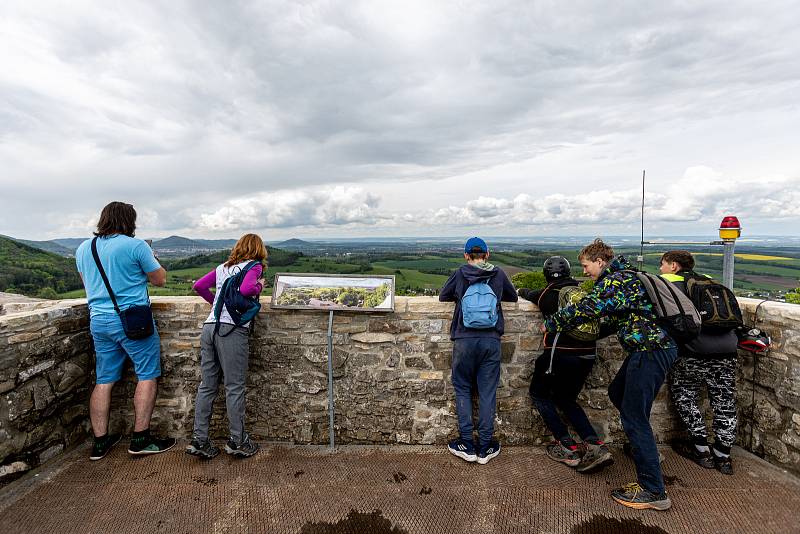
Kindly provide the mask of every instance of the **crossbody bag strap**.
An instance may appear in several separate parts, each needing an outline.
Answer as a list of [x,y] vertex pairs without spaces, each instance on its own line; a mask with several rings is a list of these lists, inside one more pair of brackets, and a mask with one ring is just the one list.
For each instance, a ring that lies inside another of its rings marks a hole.
[[99,257],[97,249],[96,242],[98,238],[94,237],[91,243],[91,249],[94,260],[102,278],[106,288],[112,301],[115,310],[119,315],[121,312],[117,303],[115,295],[112,289]]

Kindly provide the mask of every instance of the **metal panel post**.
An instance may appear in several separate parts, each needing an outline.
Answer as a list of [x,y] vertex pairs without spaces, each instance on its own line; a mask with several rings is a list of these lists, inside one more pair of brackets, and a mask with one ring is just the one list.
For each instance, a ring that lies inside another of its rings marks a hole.
[[735,240],[725,239],[723,242],[724,249],[723,254],[723,284],[730,289],[733,290],[734,271],[734,252]]
[[335,447],[334,426],[334,407],[333,384],[333,365],[332,361],[333,355],[332,347],[333,341],[333,323],[334,311],[330,310],[329,314],[328,337],[328,388],[329,410],[329,447],[332,451]]

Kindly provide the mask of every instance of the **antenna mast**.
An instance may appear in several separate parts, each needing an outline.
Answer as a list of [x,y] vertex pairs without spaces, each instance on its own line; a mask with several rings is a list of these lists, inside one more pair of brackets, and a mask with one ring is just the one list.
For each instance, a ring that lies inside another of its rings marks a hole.
[[643,270],[644,264],[644,257],[643,253],[644,243],[644,219],[645,197],[645,170],[643,170],[642,175],[642,192],[641,215],[641,231],[640,250],[640,254],[637,258],[638,266],[639,270]]

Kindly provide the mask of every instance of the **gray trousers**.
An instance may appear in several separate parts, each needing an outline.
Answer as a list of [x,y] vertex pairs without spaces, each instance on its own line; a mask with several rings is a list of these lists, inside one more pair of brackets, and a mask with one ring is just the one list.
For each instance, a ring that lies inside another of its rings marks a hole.
[[249,347],[249,332],[247,328],[224,324],[220,328],[220,334],[229,334],[224,337],[213,335],[215,324],[204,324],[201,336],[201,380],[196,399],[193,438],[205,442],[209,437],[209,427],[214,401],[218,393],[221,373],[224,385],[230,436],[238,445],[243,440],[244,432],[246,377],[248,367]]

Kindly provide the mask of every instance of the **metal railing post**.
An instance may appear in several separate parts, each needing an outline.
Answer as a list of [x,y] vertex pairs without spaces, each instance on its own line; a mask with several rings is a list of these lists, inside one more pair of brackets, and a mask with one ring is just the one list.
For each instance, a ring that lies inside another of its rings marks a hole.
[[333,342],[333,323],[334,311],[330,310],[329,314],[328,337],[328,389],[329,411],[329,447],[332,451],[335,447],[334,424],[334,406],[333,383],[333,365],[332,361],[333,355],[333,350],[332,346]]
[[734,264],[735,258],[734,254],[735,240],[726,239],[723,243],[724,250],[723,251],[723,284],[730,289],[733,290],[734,271]]

